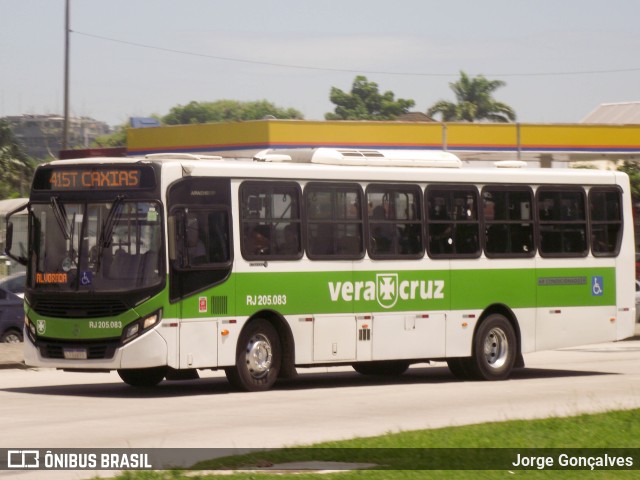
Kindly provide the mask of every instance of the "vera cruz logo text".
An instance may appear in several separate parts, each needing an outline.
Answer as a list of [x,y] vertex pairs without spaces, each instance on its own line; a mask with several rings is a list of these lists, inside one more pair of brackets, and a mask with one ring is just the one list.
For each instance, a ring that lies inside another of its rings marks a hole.
[[328,286],[331,302],[342,301],[346,302],[359,301],[376,301],[383,308],[388,309],[394,307],[398,301],[417,300],[444,299],[445,280],[400,280],[398,273],[376,274],[376,280],[362,281],[328,282]]

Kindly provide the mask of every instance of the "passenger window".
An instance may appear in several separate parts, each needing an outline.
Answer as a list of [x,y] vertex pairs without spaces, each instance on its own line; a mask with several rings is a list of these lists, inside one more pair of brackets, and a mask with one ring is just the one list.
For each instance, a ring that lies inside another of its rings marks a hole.
[[368,222],[368,250],[370,258],[418,258],[423,255],[421,209],[421,189],[417,186],[370,185],[367,190]]
[[617,256],[619,252],[622,239],[622,226],[621,193],[619,189],[606,187],[593,187],[589,192],[589,206],[591,229],[591,248],[594,256]]
[[293,183],[267,182],[244,182],[241,187],[240,193],[241,203],[241,250],[244,258],[249,260],[266,259],[299,259],[302,255],[300,209],[300,191],[298,185]]
[[[167,192],[167,203],[169,214],[167,219],[169,264],[170,272],[169,286],[170,298],[172,302],[222,282],[230,275],[234,256],[231,222],[231,187],[229,179],[187,176],[171,185]],[[127,265],[127,258],[123,257],[120,261]]]
[[363,240],[362,191],[358,185],[347,184],[343,185],[337,184],[311,183],[304,189],[307,224],[306,229],[306,245],[307,255],[312,259],[358,259],[364,256]]
[[531,190],[527,188],[515,187],[485,187],[482,192],[483,210],[485,237],[485,254],[489,257],[529,257],[534,255],[535,251],[534,242],[532,210],[533,199]]
[[439,258],[465,257],[469,258],[478,257],[480,253],[478,212],[478,192],[474,187],[453,185],[449,186],[439,185],[428,187],[426,197],[427,225],[427,251],[430,257]]
[[542,187],[537,190],[537,204],[539,220],[539,247],[541,256],[586,256],[588,250],[587,243],[587,229],[584,191],[580,189],[563,190]]
[[230,243],[228,235],[229,227],[228,212],[224,210],[208,210],[196,208],[185,209],[184,216],[184,248],[180,250],[182,257],[179,264],[184,268],[210,267],[214,264],[227,264],[230,260]]

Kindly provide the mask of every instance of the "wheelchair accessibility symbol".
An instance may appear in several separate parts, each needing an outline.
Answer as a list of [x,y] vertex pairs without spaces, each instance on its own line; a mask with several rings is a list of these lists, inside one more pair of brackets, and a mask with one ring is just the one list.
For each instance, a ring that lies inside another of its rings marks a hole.
[[86,286],[91,285],[92,283],[92,272],[88,271],[82,271],[81,274],[80,281],[81,285]]
[[593,276],[592,279],[591,286],[592,292],[592,296],[602,296],[603,294],[603,277],[601,276]]

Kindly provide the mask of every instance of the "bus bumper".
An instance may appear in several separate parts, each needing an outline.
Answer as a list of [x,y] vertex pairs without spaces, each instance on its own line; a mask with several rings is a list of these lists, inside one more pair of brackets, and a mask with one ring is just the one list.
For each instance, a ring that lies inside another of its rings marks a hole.
[[117,348],[112,358],[104,359],[64,359],[43,357],[37,347],[25,336],[24,347],[24,359],[27,366],[36,367],[53,368],[69,370],[111,370],[137,368],[147,368],[167,365],[168,346],[164,338],[154,329],[137,338],[123,346]]

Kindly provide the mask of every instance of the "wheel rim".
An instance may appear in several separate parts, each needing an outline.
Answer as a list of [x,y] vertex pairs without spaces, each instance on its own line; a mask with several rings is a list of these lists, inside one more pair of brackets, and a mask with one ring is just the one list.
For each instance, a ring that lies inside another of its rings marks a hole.
[[249,339],[246,351],[246,362],[249,373],[252,377],[257,379],[262,378],[268,374],[272,365],[273,357],[271,344],[268,338],[262,334],[257,334]]
[[490,367],[494,369],[498,369],[504,366],[508,358],[509,344],[506,333],[501,328],[492,328],[485,338],[484,349],[485,360]]
[[5,337],[5,343],[20,343],[21,341],[20,335],[11,333]]

